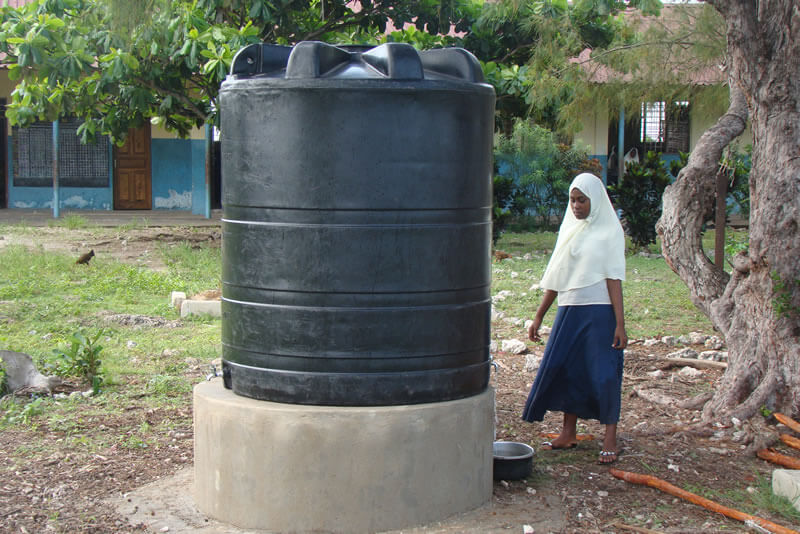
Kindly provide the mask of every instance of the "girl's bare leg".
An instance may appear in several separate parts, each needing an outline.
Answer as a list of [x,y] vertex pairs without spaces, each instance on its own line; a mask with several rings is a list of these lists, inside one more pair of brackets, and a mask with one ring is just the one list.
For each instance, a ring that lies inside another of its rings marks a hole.
[[553,440],[551,445],[553,449],[568,448],[574,447],[577,443],[577,431],[576,427],[577,423],[577,415],[574,414],[564,413],[562,430],[559,436]]
[[602,450],[603,452],[600,456],[600,463],[613,463],[617,458],[618,452],[616,436],[617,428],[617,424],[606,424]]

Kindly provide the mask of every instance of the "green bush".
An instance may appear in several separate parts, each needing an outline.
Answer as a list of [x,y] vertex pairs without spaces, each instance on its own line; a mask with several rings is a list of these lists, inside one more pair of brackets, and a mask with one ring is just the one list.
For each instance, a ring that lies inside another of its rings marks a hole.
[[670,177],[663,165],[660,155],[652,151],[648,151],[640,164],[633,162],[628,164],[623,178],[620,183],[609,187],[612,199],[617,209],[621,210],[623,225],[634,246],[640,249],[656,242],[656,234],[655,225],[661,214],[662,208],[662,196],[665,189],[670,182]]
[[104,331],[101,328],[93,338],[89,338],[81,332],[74,333],[70,338],[70,347],[66,349],[54,349],[53,353],[59,358],[56,368],[57,373],[63,376],[78,376],[86,380],[92,387],[95,394],[99,392],[102,381],[101,361],[98,355],[104,348],[97,343]]
[[[515,122],[512,136],[497,135],[495,146],[495,213],[515,216],[533,216],[542,228],[551,228],[557,225],[568,200],[568,187],[573,177],[580,172],[597,172],[598,163],[588,159],[586,151],[560,143],[553,132],[523,120]],[[495,237],[500,233],[494,231]]]

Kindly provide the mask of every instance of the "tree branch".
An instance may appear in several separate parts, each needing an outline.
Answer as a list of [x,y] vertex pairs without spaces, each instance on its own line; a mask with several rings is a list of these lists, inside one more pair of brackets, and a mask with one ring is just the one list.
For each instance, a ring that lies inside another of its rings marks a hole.
[[728,110],[717,123],[703,134],[691,154],[687,164],[680,172],[675,182],[667,187],[663,196],[663,211],[656,228],[662,242],[662,251],[668,264],[688,286],[692,300],[705,314],[711,318],[711,304],[723,294],[729,275],[709,261],[702,248],[701,231],[706,216],[714,202],[716,174],[723,149],[744,131],[748,114],[745,94],[736,86],[730,85],[731,104]]
[[187,110],[192,112],[195,116],[204,120],[205,122],[208,118],[208,115],[190,98],[187,95],[180,92],[167,89],[156,84],[151,80],[150,80],[137,76],[132,78],[138,83],[150,89],[159,94],[171,96],[181,102]]

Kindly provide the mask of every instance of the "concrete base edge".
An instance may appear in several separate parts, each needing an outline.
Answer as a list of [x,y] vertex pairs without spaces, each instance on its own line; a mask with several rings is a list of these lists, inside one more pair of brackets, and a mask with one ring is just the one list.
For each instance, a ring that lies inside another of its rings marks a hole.
[[775,495],[786,497],[793,505],[796,510],[800,511],[800,470],[778,469],[774,469],[772,479],[772,490]]
[[282,404],[241,397],[224,388],[220,379],[196,385],[194,392],[194,496],[197,507],[211,517],[239,527],[281,532],[372,532],[410,527],[435,521],[479,507],[490,500],[492,492],[492,458],[494,392],[490,389],[481,394],[461,400],[416,405],[376,407],[335,407]]

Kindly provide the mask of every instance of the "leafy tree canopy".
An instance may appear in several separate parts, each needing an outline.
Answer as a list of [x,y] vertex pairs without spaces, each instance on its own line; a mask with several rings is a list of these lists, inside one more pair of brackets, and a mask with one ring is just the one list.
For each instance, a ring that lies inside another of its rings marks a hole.
[[414,22],[417,29],[399,30],[388,39],[435,42],[429,36],[446,29],[466,30],[480,7],[479,0],[417,1],[362,0],[357,6],[344,0],[42,0],[19,8],[0,7],[0,49],[11,80],[18,82],[6,114],[12,124],[25,126],[39,120],[54,120],[65,115],[79,116],[85,122],[78,132],[84,142],[103,132],[118,141],[123,140],[128,130],[150,119],[185,137],[193,127],[216,121],[216,102],[220,84],[225,78],[235,53],[247,44],[266,42],[291,45],[302,40],[321,40],[333,43],[376,42],[383,37],[388,24],[402,29],[405,23]]

